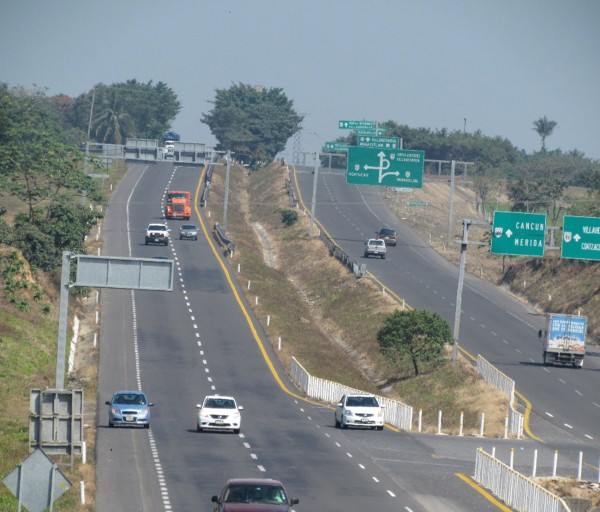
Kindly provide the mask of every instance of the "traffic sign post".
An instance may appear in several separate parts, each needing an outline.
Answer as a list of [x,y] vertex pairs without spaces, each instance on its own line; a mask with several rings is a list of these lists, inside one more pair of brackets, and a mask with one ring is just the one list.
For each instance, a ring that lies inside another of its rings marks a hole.
[[373,185],[382,186],[412,188],[422,188],[424,161],[424,151],[406,150],[393,150],[359,147],[349,147],[348,152],[348,158],[346,180],[347,184]]
[[397,137],[388,137],[372,135],[358,135],[357,138],[357,145],[361,147],[368,147],[382,149],[400,149],[400,139]]
[[564,216],[563,221],[563,234],[561,248],[561,257],[564,258],[594,260],[600,261],[600,218],[592,217]]
[[494,216],[492,232],[491,249],[492,254],[514,255],[525,256],[543,256],[545,243],[546,219],[546,214],[541,214],[514,212],[499,212],[494,212]]

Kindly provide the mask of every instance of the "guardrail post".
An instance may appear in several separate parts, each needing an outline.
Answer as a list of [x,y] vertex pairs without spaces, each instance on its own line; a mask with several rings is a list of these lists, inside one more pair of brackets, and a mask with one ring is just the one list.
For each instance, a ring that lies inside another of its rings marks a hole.
[[463,429],[464,413],[462,410],[460,414],[459,427],[459,436],[463,436]]
[[557,469],[558,454],[558,450],[555,450],[554,453],[553,467],[552,474],[553,477],[556,477]]
[[536,448],[534,451],[534,455],[532,473],[532,477],[535,477],[537,472],[537,461],[538,451]]
[[438,412],[438,430],[437,434],[440,435],[441,433],[441,428],[442,416],[442,412],[440,409]]
[[485,414],[486,413],[482,412],[481,417],[481,421],[480,432],[479,437],[484,437],[484,430],[485,418]]

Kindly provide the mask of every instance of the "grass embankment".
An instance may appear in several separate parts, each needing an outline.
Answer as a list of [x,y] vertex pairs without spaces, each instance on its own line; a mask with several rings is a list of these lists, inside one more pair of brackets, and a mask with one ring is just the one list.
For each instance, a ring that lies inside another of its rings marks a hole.
[[[32,274],[25,260],[10,247],[0,245],[0,478],[4,478],[29,456],[29,401],[31,389],[55,388],[59,303],[58,288],[60,277],[60,269],[52,276],[46,276],[39,272]],[[51,457],[74,486],[56,500],[53,507],[56,512],[94,511],[95,475],[94,459],[97,374],[98,354],[92,343],[94,331],[83,325],[79,340],[75,373],[68,376],[67,389],[84,389],[84,439],[87,445],[87,464],[81,464],[81,457],[75,456],[73,470],[70,469],[70,457]],[[74,290],[69,299],[69,324],[75,315],[83,320],[95,318],[95,300],[76,295]],[[125,162],[116,161],[108,176],[98,184],[108,197],[126,170]],[[0,512],[17,511],[18,501],[5,485],[0,485]],[[11,226],[15,214],[27,208],[22,202],[12,201],[10,210],[4,219]],[[88,252],[95,255],[100,244],[93,235],[89,240]],[[85,485],[86,505],[81,505],[79,491],[80,481]],[[73,335],[70,327],[68,339]]]
[[[291,356],[295,356],[312,375],[399,400],[423,412],[423,430],[429,432],[437,431],[438,410],[443,412],[443,432],[458,433],[460,413],[464,412],[464,433],[471,434],[479,433],[481,413],[485,412],[487,436],[503,435],[507,404],[506,398],[477,377],[471,365],[463,360],[457,364],[448,363],[440,367],[422,366],[422,373],[416,378],[410,360],[400,367],[391,367],[380,352],[376,336],[386,316],[399,306],[393,299],[381,293],[368,279],[358,279],[329,254],[321,241],[308,239],[309,221],[301,212],[298,223],[286,227],[281,220],[281,210],[290,208],[284,182],[287,172],[285,167],[275,164],[254,173],[234,166],[231,173],[228,206],[228,236],[235,241],[236,251],[231,261],[240,283],[273,345],[277,346],[278,338],[282,339],[280,358],[285,368],[289,369]],[[223,216],[224,166],[218,166],[212,180],[212,189],[208,207],[211,212],[211,222],[220,222]],[[275,254],[275,263],[272,267],[265,263],[265,250]],[[260,225],[268,235],[260,235],[255,224]],[[266,317],[270,315],[270,326],[266,326]]]

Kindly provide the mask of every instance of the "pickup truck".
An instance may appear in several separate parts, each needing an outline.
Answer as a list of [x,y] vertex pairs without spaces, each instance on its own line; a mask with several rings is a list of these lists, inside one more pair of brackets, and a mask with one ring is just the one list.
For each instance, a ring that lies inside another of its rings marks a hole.
[[164,244],[166,247],[169,243],[169,234],[167,226],[164,224],[149,224],[146,231],[145,240],[145,245],[152,244]]
[[382,257],[380,258],[385,259],[386,255],[386,245],[384,239],[370,239],[365,242],[364,258],[367,258],[372,255]]

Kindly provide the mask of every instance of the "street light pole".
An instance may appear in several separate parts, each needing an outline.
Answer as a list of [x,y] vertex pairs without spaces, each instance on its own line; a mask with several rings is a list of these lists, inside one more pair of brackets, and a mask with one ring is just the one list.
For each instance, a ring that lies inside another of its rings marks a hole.
[[315,214],[316,202],[317,185],[319,168],[319,153],[318,150],[315,154],[315,167],[314,174],[312,195],[311,210],[310,224],[309,231],[309,237],[312,238],[313,236],[313,226]]

